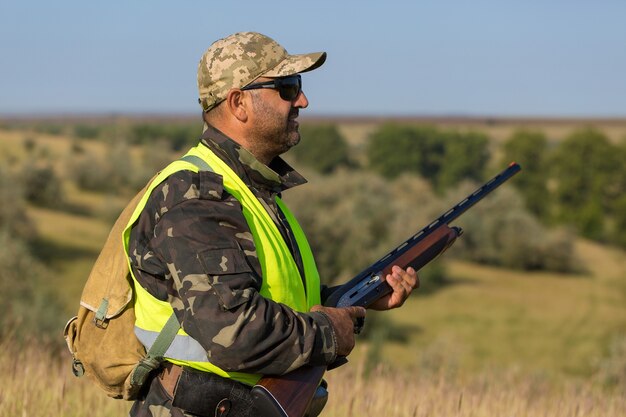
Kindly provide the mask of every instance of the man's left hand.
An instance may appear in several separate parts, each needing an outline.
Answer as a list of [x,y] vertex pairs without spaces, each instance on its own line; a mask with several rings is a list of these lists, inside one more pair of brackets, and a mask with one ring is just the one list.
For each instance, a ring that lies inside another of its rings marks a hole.
[[411,267],[405,270],[395,265],[392,268],[392,273],[387,275],[385,278],[387,282],[393,290],[393,292],[386,296],[378,300],[368,307],[369,308],[375,310],[388,310],[401,307],[414,289],[419,287],[419,278],[416,271]]

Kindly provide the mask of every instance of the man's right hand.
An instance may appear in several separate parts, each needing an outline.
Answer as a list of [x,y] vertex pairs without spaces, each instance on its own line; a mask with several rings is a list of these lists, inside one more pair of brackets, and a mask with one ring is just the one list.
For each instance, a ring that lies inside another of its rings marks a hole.
[[355,306],[338,308],[326,307],[319,305],[311,307],[311,312],[322,312],[329,319],[337,340],[337,356],[346,356],[351,352],[355,345],[355,326],[358,318],[364,318],[366,314],[366,308]]

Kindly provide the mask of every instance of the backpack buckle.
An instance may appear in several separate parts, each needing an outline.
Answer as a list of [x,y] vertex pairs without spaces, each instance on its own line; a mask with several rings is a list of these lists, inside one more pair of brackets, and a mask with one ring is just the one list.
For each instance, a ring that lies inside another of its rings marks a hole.
[[84,367],[81,361],[75,358],[74,358],[72,362],[72,370],[73,374],[77,377],[81,377],[84,375],[85,371]]
[[96,327],[103,329],[107,327],[106,317],[106,313],[108,309],[109,302],[107,298],[103,298],[101,303],[98,309],[95,313],[93,321]]

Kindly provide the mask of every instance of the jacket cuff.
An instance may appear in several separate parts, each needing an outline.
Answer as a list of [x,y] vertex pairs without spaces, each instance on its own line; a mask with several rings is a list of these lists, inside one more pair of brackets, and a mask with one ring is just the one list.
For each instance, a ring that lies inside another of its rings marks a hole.
[[327,315],[320,311],[306,313],[313,319],[313,320],[317,328],[315,334],[315,340],[312,354],[310,358],[309,364],[314,366],[321,365],[327,365],[333,363],[337,357],[337,339],[335,331]]

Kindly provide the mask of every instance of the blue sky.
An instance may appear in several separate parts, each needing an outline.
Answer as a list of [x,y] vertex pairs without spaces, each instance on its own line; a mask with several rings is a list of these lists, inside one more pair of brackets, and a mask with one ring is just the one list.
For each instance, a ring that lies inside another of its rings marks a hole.
[[237,31],[256,30],[277,39],[291,54],[327,50],[329,58],[323,67],[304,76],[304,87],[311,104],[305,112],[312,115],[463,115],[524,116],[626,116],[626,0],[465,1],[435,0],[384,1],[320,0],[307,2],[209,1],[64,1],[0,0],[0,115],[116,112],[197,114],[196,71],[199,58],[212,41]]

